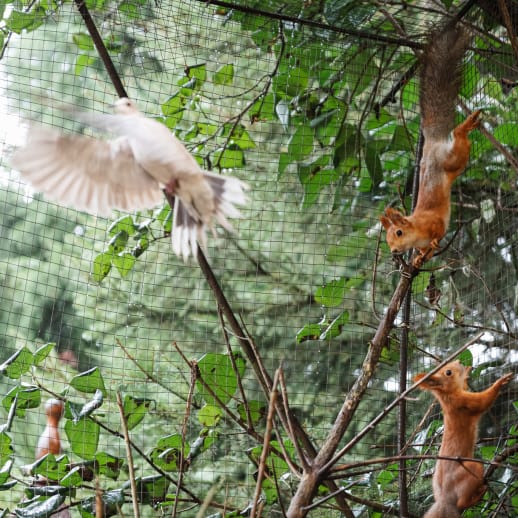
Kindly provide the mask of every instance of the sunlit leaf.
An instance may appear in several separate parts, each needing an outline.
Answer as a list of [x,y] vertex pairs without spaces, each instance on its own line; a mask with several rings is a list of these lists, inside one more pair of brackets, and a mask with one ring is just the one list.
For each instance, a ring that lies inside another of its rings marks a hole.
[[226,148],[220,148],[214,152],[214,156],[213,161],[215,165],[221,168],[225,169],[238,168],[243,167],[245,163],[243,150],[239,149],[230,146]]
[[123,403],[123,408],[128,430],[135,428],[145,417],[148,414],[150,406],[154,404],[154,401],[150,399],[139,398],[135,398],[129,395],[125,395]]
[[234,76],[234,66],[231,64],[227,64],[219,67],[214,74],[214,83],[228,85],[232,84]]
[[136,257],[131,253],[127,252],[123,252],[113,256],[112,264],[116,267],[120,274],[124,278],[129,274],[133,268],[136,262]]
[[314,147],[314,130],[308,125],[304,124],[299,126],[288,142],[288,152],[294,160],[300,161],[310,155]]
[[348,278],[342,277],[332,281],[323,286],[319,287],[315,292],[314,296],[317,303],[327,307],[334,307],[341,304],[347,290],[346,284]]
[[93,262],[92,278],[96,282],[100,282],[107,276],[111,269],[112,265],[113,254],[105,252],[96,256]]
[[328,340],[334,338],[342,333],[343,327],[345,325],[349,322],[349,311],[343,311],[331,322],[321,334],[319,339],[324,340]]
[[70,382],[70,385],[77,390],[81,392],[90,393],[95,393],[98,389],[105,393],[106,391],[103,378],[99,368],[95,367],[73,377]]
[[65,423],[65,430],[71,449],[75,454],[84,459],[89,460],[93,459],[97,450],[100,431],[99,425],[91,419],[87,418],[83,418],[76,422],[68,419]]
[[[205,383],[215,395],[223,404],[228,403],[234,394],[237,388],[237,376],[233,369],[231,360],[227,354],[207,353],[198,360],[198,366],[201,377]],[[196,386],[198,391],[208,405],[217,405],[216,399],[212,396],[207,388],[198,380]],[[234,358],[239,374],[242,375],[245,369],[245,360],[239,354],[235,354]]]
[[[175,471],[179,468],[179,464],[182,450],[182,438],[180,434],[173,434],[168,436],[163,437],[158,440],[156,445],[151,452],[150,456],[157,466],[158,466],[165,471]],[[184,459],[185,459],[189,453],[190,449],[189,445],[186,442],[183,449]]]
[[217,425],[223,415],[223,411],[218,407],[211,405],[205,405],[197,412],[198,420],[203,426],[209,427],[213,427]]
[[27,347],[23,346],[2,364],[0,366],[0,372],[8,377],[12,379],[19,379],[24,373],[28,372],[33,365],[34,359],[33,353],[29,351]]
[[19,417],[24,417],[26,409],[38,408],[41,403],[41,390],[37,387],[26,387],[16,386],[8,392],[2,400],[2,406],[9,412],[13,404],[16,405],[16,415]]
[[33,361],[34,365],[40,365],[47,357],[54,348],[56,344],[54,343],[48,343],[39,347],[36,351],[33,356]]
[[121,469],[124,463],[124,459],[115,456],[105,452],[97,452],[94,458],[97,472],[102,475],[106,476],[113,480],[117,480],[120,474]]
[[72,39],[75,45],[81,50],[94,50],[94,45],[93,41],[91,37],[88,33],[83,32],[79,32],[72,35]]

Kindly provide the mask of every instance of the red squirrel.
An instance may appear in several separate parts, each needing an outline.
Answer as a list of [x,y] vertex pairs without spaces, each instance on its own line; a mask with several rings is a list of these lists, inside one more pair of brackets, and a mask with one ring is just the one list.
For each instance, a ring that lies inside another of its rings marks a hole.
[[[386,238],[392,254],[401,254],[413,248],[417,249],[419,253],[413,262],[418,267],[433,256],[434,251],[439,248],[439,242],[445,235],[449,226],[451,207],[451,187],[454,181],[464,170],[469,159],[470,143],[468,136],[469,132],[478,127],[480,110],[475,111],[463,122],[454,128],[456,103],[461,81],[460,64],[470,41],[468,34],[459,27],[451,23],[433,35],[421,58],[420,98],[421,124],[424,140],[420,169],[419,191],[415,208],[410,216],[405,216],[398,210],[388,207],[380,218],[381,222],[387,233]],[[453,139],[448,137],[453,128]]]
[[64,411],[64,405],[62,401],[57,399],[51,399],[46,402],[45,409],[47,420],[47,424],[38,441],[36,449],[36,460],[49,453],[57,455],[61,452],[61,444],[58,426]]
[[[444,431],[438,457],[453,457],[474,458],[474,452],[478,431],[478,424],[481,417],[491,406],[499,394],[500,389],[512,379],[514,374],[510,373],[501,377],[489,388],[481,392],[469,392],[467,383],[471,367],[466,367],[457,360],[446,365],[419,385],[419,389],[431,391],[440,404],[444,415]],[[433,492],[435,502],[423,518],[453,518],[461,516],[461,512],[479,502],[487,488],[483,475],[484,469],[481,463],[474,461],[466,461],[446,460],[438,458],[433,478]],[[427,373],[420,373],[415,376],[414,381],[416,382],[422,379]]]

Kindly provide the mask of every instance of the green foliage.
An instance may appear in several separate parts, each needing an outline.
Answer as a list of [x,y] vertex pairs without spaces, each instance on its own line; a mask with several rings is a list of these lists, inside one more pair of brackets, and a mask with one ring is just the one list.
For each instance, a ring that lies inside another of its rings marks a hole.
[[[398,278],[382,236],[378,247],[377,218],[387,204],[407,203],[419,127],[417,78],[406,79],[388,103],[381,102],[417,58],[409,47],[349,36],[350,30],[387,37],[419,42],[423,31],[421,16],[397,26],[371,2],[246,2],[246,6],[289,15],[302,23],[283,23],[238,10],[226,10],[193,3],[88,0],[106,46],[132,97],[187,145],[203,168],[232,170],[253,184],[250,206],[237,235],[223,238],[219,254],[210,247],[207,255],[227,295],[247,325],[269,367],[284,359],[291,405],[315,444],[320,444],[357,373],[375,328]],[[120,443],[121,421],[112,390],[124,392],[123,411],[137,454],[139,504],[169,508],[177,501],[176,487],[158,470],[183,476],[185,485],[202,503],[208,494],[235,506],[234,516],[249,505],[255,484],[252,474],[260,458],[267,406],[258,397],[251,367],[238,353],[232,362],[222,343],[218,311],[200,273],[169,255],[172,212],[168,205],[109,223],[52,207],[36,197],[28,204],[24,193],[2,191],[2,243],[0,276],[3,311],[0,316],[5,358],[1,367],[6,423],[0,435],[0,491],[10,490],[13,459],[33,459],[30,429],[37,436],[36,414],[47,391],[67,398],[64,429],[69,444],[66,456],[49,455],[28,470],[55,481],[69,500],[80,501],[80,515],[95,516],[91,478],[99,479],[107,514],[131,513],[125,462],[110,445]],[[500,86],[512,63],[510,46],[501,38],[494,38],[495,49],[481,36],[497,23],[492,19],[474,42],[461,93],[466,106],[484,105],[486,128],[503,147],[499,149],[475,132],[469,171],[455,183],[452,228],[460,221],[463,228],[451,247],[431,263],[441,297],[433,308],[426,296],[431,274],[423,271],[414,282],[411,294],[424,310],[413,316],[409,371],[422,370],[423,350],[442,358],[482,325],[491,336],[492,351],[501,356],[488,365],[468,351],[460,360],[475,367],[472,378],[483,386],[490,372],[501,365],[510,342],[516,266],[515,235],[515,174],[500,152],[516,153],[516,97]],[[47,1],[8,10],[0,1],[0,45],[11,30],[32,45],[30,54],[22,47],[9,73],[16,78],[8,94],[25,106],[34,84],[67,103],[104,111],[112,99],[99,97],[106,75],[92,41],[70,3],[59,5]],[[395,328],[382,353],[382,361],[344,440],[352,437],[396,395],[390,391],[400,354],[399,330]],[[289,440],[274,435],[262,487],[268,512],[290,497],[296,484],[281,450],[281,440],[294,463],[299,461]],[[339,480],[356,496],[395,505],[395,466],[390,464],[369,477]],[[357,459],[394,452],[396,426],[391,413],[354,452]],[[437,451],[440,417],[428,419],[416,442],[423,454]],[[37,514],[58,503],[57,495],[34,495],[23,512]],[[79,373],[59,363],[57,354],[70,349],[80,355]],[[200,360],[188,366],[169,348],[174,339],[185,354]],[[424,415],[420,402],[409,416],[409,431]],[[418,495],[430,495],[430,483],[415,476]],[[304,20],[324,21],[344,31],[302,24]],[[47,106],[41,108],[43,123],[58,124]],[[497,473],[494,480],[511,490],[510,475]],[[516,442],[516,429],[498,444],[509,448]],[[490,443],[477,453],[490,460],[495,448]],[[382,515],[359,505],[354,514]],[[183,17],[189,20],[189,31],[176,28]],[[394,21],[405,22],[403,14],[389,10]],[[116,337],[124,337],[125,352],[115,346]],[[186,379],[197,364],[196,384]],[[32,344],[53,341],[46,345],[32,353]],[[105,242],[94,230],[107,228]],[[189,414],[185,438],[181,425]],[[171,18],[160,16],[171,6]],[[500,62],[489,62],[495,52]]]

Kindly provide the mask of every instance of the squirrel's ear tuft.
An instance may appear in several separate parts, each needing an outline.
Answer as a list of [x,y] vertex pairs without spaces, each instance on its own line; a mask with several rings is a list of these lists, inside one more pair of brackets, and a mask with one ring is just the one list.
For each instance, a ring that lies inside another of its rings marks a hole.
[[398,225],[405,225],[408,223],[407,219],[399,210],[391,208],[387,208],[386,210],[385,208],[385,214],[393,224]]
[[379,218],[382,225],[385,229],[386,230],[388,230],[392,224],[390,220],[386,217],[382,215],[380,218]]

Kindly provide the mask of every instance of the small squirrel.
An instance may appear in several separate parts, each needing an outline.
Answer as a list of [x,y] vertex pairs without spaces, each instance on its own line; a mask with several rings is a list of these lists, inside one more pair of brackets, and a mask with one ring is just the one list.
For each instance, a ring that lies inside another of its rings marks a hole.
[[[451,209],[451,186],[454,181],[464,170],[469,159],[470,143],[468,136],[469,132],[478,127],[480,110],[475,111],[463,122],[454,128],[456,103],[461,81],[460,64],[470,41],[468,34],[455,24],[450,23],[433,35],[421,58],[422,64],[420,102],[424,143],[420,169],[419,191],[415,208],[411,216],[405,216],[399,211],[389,207],[379,219],[387,232],[386,238],[392,254],[401,254],[413,248],[418,249],[419,254],[414,260],[414,265],[419,267],[432,256],[448,229]],[[453,139],[449,139],[449,134],[453,128]]]
[[[419,389],[431,391],[440,404],[444,415],[444,428],[443,437],[439,452],[439,457],[454,457],[473,458],[478,431],[478,424],[481,417],[491,406],[499,394],[500,388],[511,380],[515,374],[510,373],[501,377],[489,388],[481,392],[469,392],[467,383],[471,367],[466,367],[457,360],[446,365],[419,385]],[[461,512],[479,502],[487,488],[484,478],[482,464],[475,461],[462,461],[446,460],[439,458],[436,464],[433,480],[434,505],[429,509],[423,518],[453,518],[461,516]],[[416,382],[422,379],[427,373],[420,373],[415,376],[414,381]]]
[[45,428],[39,438],[36,449],[36,460],[49,453],[57,455],[61,452],[61,443],[58,426],[64,411],[64,405],[62,401],[57,399],[51,399],[46,402],[45,409],[47,419],[47,423]]

